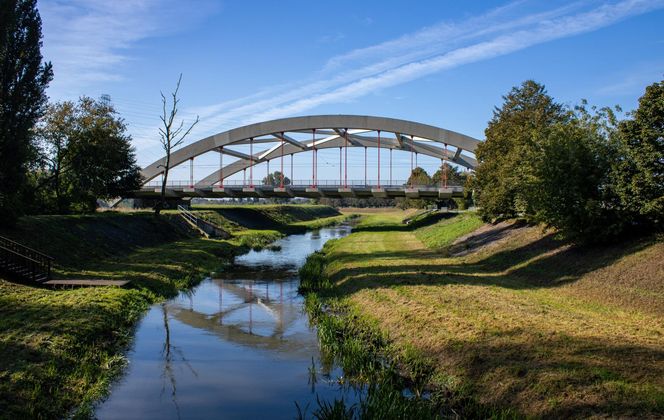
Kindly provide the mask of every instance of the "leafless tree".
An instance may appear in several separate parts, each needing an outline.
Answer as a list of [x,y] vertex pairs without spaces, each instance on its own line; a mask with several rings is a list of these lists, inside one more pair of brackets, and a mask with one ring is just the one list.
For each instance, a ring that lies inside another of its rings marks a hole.
[[155,213],[158,215],[165,206],[165,200],[166,188],[170,166],[171,151],[182,144],[193,128],[199,121],[199,116],[197,116],[195,121],[185,129],[184,120],[180,120],[179,125],[176,121],[179,101],[178,94],[182,78],[182,74],[180,74],[175,91],[171,93],[170,102],[162,92],[160,92],[162,100],[163,112],[160,118],[164,127],[159,128],[160,139],[165,155],[165,165],[160,165],[164,170],[159,203],[155,206]]

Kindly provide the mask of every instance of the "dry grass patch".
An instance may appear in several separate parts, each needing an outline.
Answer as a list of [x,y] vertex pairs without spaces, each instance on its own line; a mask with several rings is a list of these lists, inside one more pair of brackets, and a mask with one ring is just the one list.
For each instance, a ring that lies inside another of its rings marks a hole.
[[478,241],[477,235],[456,242],[455,246],[464,247],[464,240],[470,240],[475,251],[462,257],[448,258],[425,247],[412,232],[388,228],[398,216],[393,214],[379,222],[380,230],[368,229],[337,241],[329,247],[326,274],[338,284],[336,294],[382,328],[401,346],[413,345],[437,360],[437,385],[471,396],[481,403],[502,408],[511,407],[526,416],[664,416],[664,323],[662,319],[664,248],[661,242],[643,240],[605,248],[581,249],[558,241],[534,227],[500,225],[477,233],[499,239],[496,246],[489,246],[492,240]]

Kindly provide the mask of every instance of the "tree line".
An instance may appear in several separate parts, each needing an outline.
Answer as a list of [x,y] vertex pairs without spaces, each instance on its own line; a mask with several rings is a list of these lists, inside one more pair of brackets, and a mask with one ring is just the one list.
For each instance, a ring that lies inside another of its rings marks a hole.
[[53,66],[41,56],[42,38],[41,21],[35,0],[10,0],[0,2],[0,224],[10,224],[22,213],[61,213],[94,211],[99,198],[113,198],[140,185],[140,172],[125,124],[111,105],[85,96],[75,102],[67,101],[49,104],[46,89],[53,78]]
[[[411,172],[408,183],[415,185],[438,185],[444,177],[451,183],[465,183],[467,196],[455,202],[460,208],[475,202],[483,219],[492,222],[503,219],[519,217],[557,229],[562,236],[583,241],[613,240],[628,232],[662,230],[664,214],[664,80],[647,87],[638,107],[623,120],[618,119],[619,108],[596,108],[583,101],[573,108],[556,102],[541,84],[529,80],[512,89],[494,111],[485,133],[486,140],[479,145],[476,154],[479,164],[474,173],[463,173],[446,162],[432,177],[419,167]],[[124,121],[110,104],[87,97],[49,104],[45,91],[53,77],[52,65],[44,61],[40,51],[42,45],[41,22],[35,0],[0,1],[0,224],[10,224],[22,213],[61,213],[94,211],[98,199],[117,197],[140,186],[140,172]],[[176,122],[181,75],[169,101],[162,93],[163,112],[160,138],[166,156],[161,199],[156,213],[164,206],[170,151],[179,146],[198,120],[185,127],[183,122]],[[427,205],[426,201],[403,199],[396,203],[402,207]],[[280,185],[282,174],[275,172],[264,179],[265,184]]]
[[565,237],[581,241],[601,241],[614,240],[624,234],[662,229],[664,214],[664,80],[647,87],[639,102],[638,109],[628,114],[628,118],[619,121],[616,114],[620,109],[589,107],[585,100],[575,107],[568,107],[555,101],[541,84],[528,80],[505,95],[501,106],[496,108],[485,132],[486,138],[475,151],[479,164],[466,186],[474,192],[481,216],[486,222],[519,217],[557,229]]

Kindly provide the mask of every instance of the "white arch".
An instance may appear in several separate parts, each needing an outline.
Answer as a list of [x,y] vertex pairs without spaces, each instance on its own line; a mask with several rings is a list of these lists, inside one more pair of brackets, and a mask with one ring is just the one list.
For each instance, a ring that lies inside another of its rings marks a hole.
[[[368,116],[342,115],[320,115],[286,118],[253,124],[229,130],[197,141],[172,153],[171,158],[171,168],[195,157],[210,151],[216,151],[240,158],[222,169],[224,179],[252,165],[287,155],[318,149],[345,147],[347,138],[349,147],[378,147],[378,137],[360,134],[381,130],[381,148],[410,151],[450,161],[474,170],[477,163],[474,158],[460,153],[464,150],[473,153],[480,141],[471,137],[453,131],[415,122],[391,118]],[[239,152],[223,148],[230,145],[247,144],[249,140],[258,138],[271,135],[272,139],[257,139],[254,143],[284,142],[250,156]],[[165,157],[152,163],[142,170],[143,179],[146,183],[161,174],[166,161]],[[307,142],[298,141],[289,136],[290,132],[310,132],[314,131],[326,137]],[[196,184],[197,188],[208,187],[219,181],[221,171],[217,170]],[[454,147],[452,151],[424,143],[428,141],[448,145]]]

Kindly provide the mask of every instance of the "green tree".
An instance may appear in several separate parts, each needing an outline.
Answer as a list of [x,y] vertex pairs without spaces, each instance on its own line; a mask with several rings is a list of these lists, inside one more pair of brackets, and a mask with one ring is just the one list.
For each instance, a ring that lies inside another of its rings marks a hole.
[[33,155],[31,130],[42,114],[47,100],[45,90],[52,78],[51,63],[42,63],[41,48],[42,44],[41,21],[36,5],[36,0],[3,0],[0,4],[0,223],[7,223],[12,221],[21,209],[20,193],[26,182],[26,173]]
[[618,137],[620,144],[622,157],[615,166],[615,189],[621,200],[622,205],[629,211],[639,216],[643,222],[657,227],[661,229],[664,224],[664,81],[659,81],[647,87],[644,95],[640,98],[638,109],[631,114],[631,119],[623,121],[619,124]]
[[539,146],[537,153],[530,162],[535,181],[535,186],[527,198],[531,207],[535,212],[533,220],[557,229],[565,237],[586,242],[603,241],[614,238],[623,231],[627,220],[624,216],[618,199],[611,187],[611,166],[618,156],[615,142],[611,140],[615,131],[616,120],[612,110],[605,108],[591,114],[585,110],[585,102],[568,121],[555,124],[549,129],[539,135],[536,141]]
[[70,101],[65,101],[48,106],[46,113],[38,125],[36,130],[42,170],[37,173],[38,190],[40,194],[35,198],[40,204],[34,209],[38,212],[53,212],[62,213],[68,211],[70,199],[68,189],[67,175],[71,167],[69,157],[70,147],[69,149],[70,139],[74,137],[78,127],[76,105]]
[[[432,185],[432,179],[424,169],[420,167],[415,167],[412,171],[407,181],[407,186],[411,186],[415,187],[422,186],[428,186]],[[396,198],[397,206],[402,209],[409,208],[423,208],[432,203],[432,200],[405,198]]]
[[281,179],[283,175],[283,185],[291,185],[291,180],[279,171],[275,171],[269,174],[263,178],[262,183],[264,185],[274,186],[277,187],[281,185]]
[[486,220],[514,217],[518,214],[529,216],[533,214],[533,209],[529,205],[528,197],[535,185],[531,162],[537,152],[537,140],[554,124],[566,121],[570,117],[563,106],[557,103],[547,93],[544,86],[528,79],[518,87],[514,87],[504,98],[501,108],[496,108],[485,132],[486,140],[479,145],[475,153],[479,162],[473,184],[482,217]]
[[46,192],[45,196],[53,195],[51,211],[62,212],[74,211],[83,212],[95,211],[97,198],[113,198],[140,187],[140,169],[137,165],[130,136],[126,134],[126,126],[113,107],[83,96],[78,103],[64,102],[50,106],[42,123],[37,131],[40,142],[44,166],[39,183]]
[[448,185],[464,185],[466,180],[467,175],[459,170],[456,166],[453,166],[448,163],[444,163],[434,174],[431,179],[433,184],[438,185],[442,182],[444,172],[446,172],[447,181]]
[[414,186],[428,186],[432,184],[431,178],[428,174],[424,169],[420,167],[415,167],[412,171],[408,179],[407,184]]

